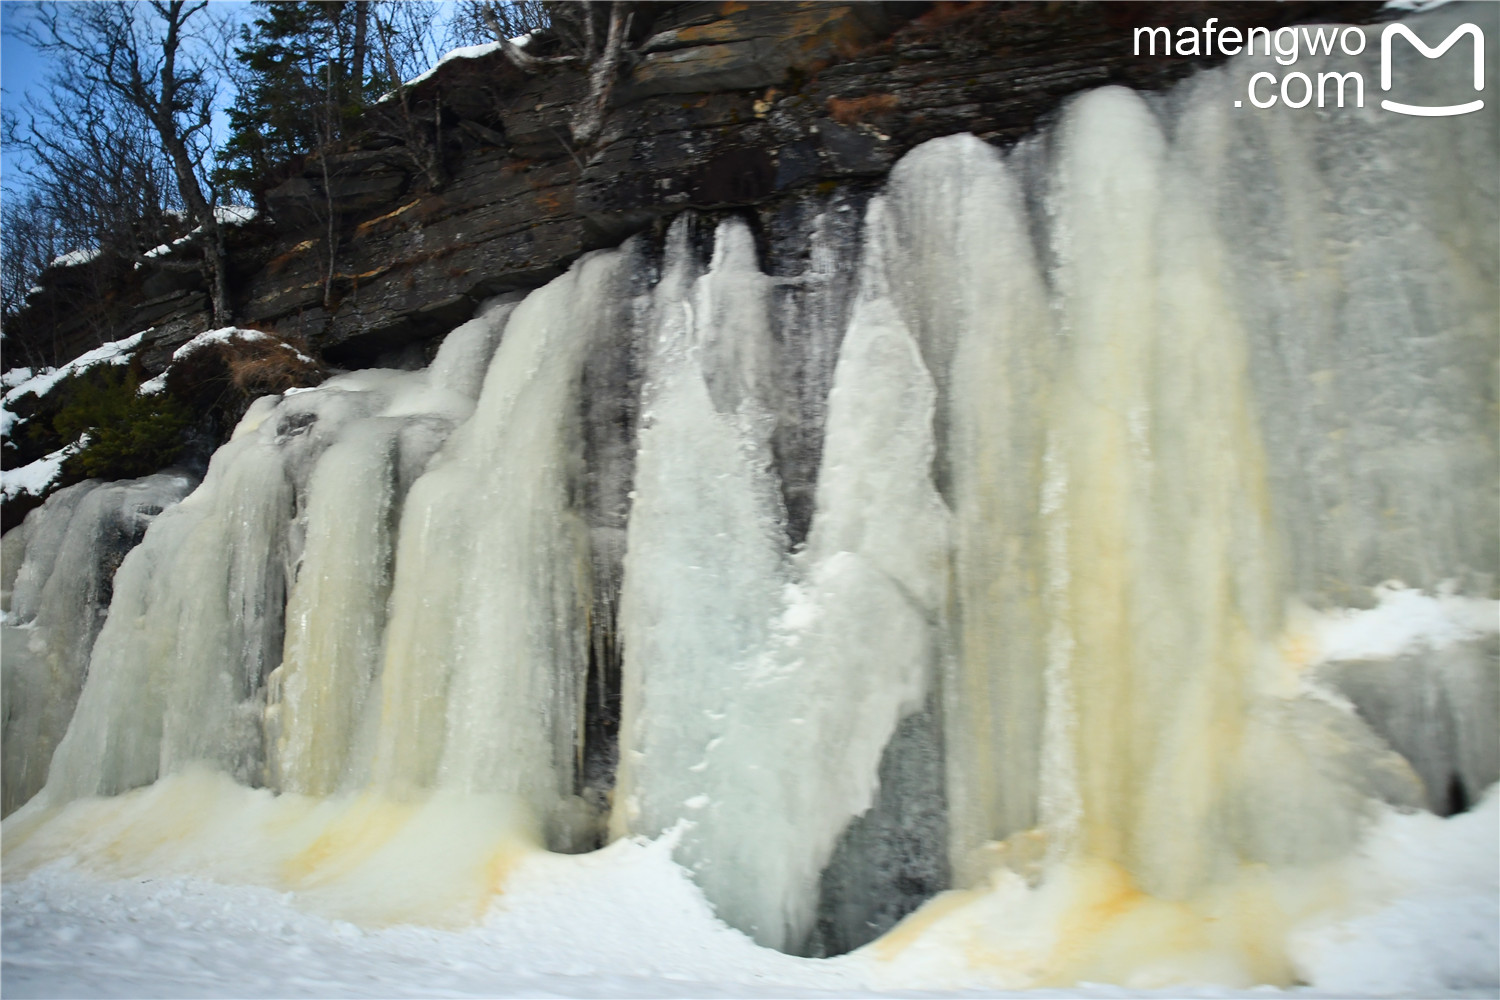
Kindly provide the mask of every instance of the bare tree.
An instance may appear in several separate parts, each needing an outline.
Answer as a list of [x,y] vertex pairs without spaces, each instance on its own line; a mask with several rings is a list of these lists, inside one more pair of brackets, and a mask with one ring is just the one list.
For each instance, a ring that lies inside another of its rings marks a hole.
[[183,217],[169,166],[152,130],[140,116],[100,96],[98,85],[84,78],[62,77],[50,81],[45,102],[28,96],[18,114],[7,110],[4,125],[4,143],[27,153],[19,169],[40,210],[52,213],[60,235],[72,242],[70,249],[86,249],[127,260],[137,259],[143,251],[181,233]]
[[[143,253],[180,235],[188,228],[169,165],[149,124],[122,104],[100,99],[98,85],[82,77],[63,76],[49,81],[45,101],[31,95],[3,112],[3,139],[9,149],[23,152],[4,194],[0,246],[3,294],[0,310],[8,322],[29,301],[31,290],[61,255],[86,266],[70,270],[67,280],[72,305],[58,299],[45,300],[49,309],[64,309],[69,329],[93,331],[101,343],[113,329],[108,290],[140,260]],[[42,321],[11,329],[5,353],[27,357],[29,362],[56,363],[58,350],[80,342],[59,337],[58,324]]]
[[524,71],[533,72],[552,65],[575,65],[588,68],[589,94],[575,106],[570,127],[574,144],[579,148],[588,150],[599,138],[609,98],[624,58],[633,14],[628,0],[582,0],[578,2],[541,3],[550,29],[561,41],[563,51],[558,55],[538,56],[515,42],[516,19],[529,17],[526,5],[511,3],[478,3],[474,10],[487,26],[509,61]]
[[498,35],[511,40],[538,33],[551,26],[551,17],[545,0],[461,0],[456,4],[449,25],[449,46],[473,45],[494,40]]
[[[67,247],[69,238],[63,230],[59,219],[38,191],[30,190],[24,192],[8,193],[0,205],[0,313],[9,318],[19,310],[42,272]],[[6,345],[7,354],[17,348],[27,355],[24,361],[34,367],[40,362],[31,356],[27,344],[8,338]]]
[[352,77],[357,89],[362,90],[366,78],[365,73],[368,44],[368,0],[357,0],[355,7],[355,24],[353,44]]
[[209,179],[212,147],[211,124],[218,83],[211,52],[227,36],[208,8],[207,0],[151,0],[143,5],[123,2],[41,5],[20,33],[31,45],[61,61],[60,75],[91,84],[91,98],[133,110],[152,129],[168,164],[181,202],[198,233],[216,322],[229,323],[230,313],[224,232],[215,210],[217,198]]
[[441,189],[448,181],[441,93],[436,93],[419,102],[411,82],[438,61],[446,40],[437,33],[440,22],[436,4],[424,2],[395,2],[380,0],[371,4],[376,49],[391,91],[386,98],[366,111],[366,125],[377,133],[397,140],[401,149],[423,177],[429,190]]

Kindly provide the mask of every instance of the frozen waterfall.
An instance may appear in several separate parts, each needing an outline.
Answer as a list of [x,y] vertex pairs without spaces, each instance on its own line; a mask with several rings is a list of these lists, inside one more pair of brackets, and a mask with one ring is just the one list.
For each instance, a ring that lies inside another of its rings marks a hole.
[[[419,371],[361,370],[254,404],[197,487],[178,474],[64,489],[4,540],[6,876],[65,853],[120,857],[103,797],[173,806],[187,786],[286,839],[243,877],[310,891],[337,883],[331,910],[357,914],[365,887],[419,853],[483,907],[519,851],[587,852],[624,836],[666,837],[721,919],[767,946],[794,952],[851,950],[883,934],[937,888],[903,873],[923,859],[955,893],[920,911],[875,947],[897,967],[947,947],[1015,986],[1149,976],[1288,984],[1297,976],[1278,934],[1343,891],[1342,865],[1382,806],[1462,811],[1500,777],[1500,530],[1495,402],[1500,384],[1500,115],[1493,106],[1462,120],[1233,107],[1255,59],[1242,58],[1157,96],[1106,87],[1073,99],[1052,127],[1005,152],[969,135],[936,139],[908,153],[873,196],[820,195],[805,247],[773,267],[750,219],[683,214],[664,236],[590,254],[543,288],[490,301]],[[421,881],[407,873],[379,913],[410,915]]]

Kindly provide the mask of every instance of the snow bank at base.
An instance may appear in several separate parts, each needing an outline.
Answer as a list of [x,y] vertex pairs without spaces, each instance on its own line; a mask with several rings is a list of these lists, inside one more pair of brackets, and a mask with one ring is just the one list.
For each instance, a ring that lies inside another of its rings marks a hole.
[[[486,928],[457,933],[408,926],[378,931],[307,915],[277,893],[261,888],[231,887],[185,878],[104,882],[58,866],[3,891],[5,996],[239,997],[735,996],[747,991],[719,980],[717,985],[669,972],[644,977],[596,963],[587,943],[592,925],[564,938],[553,928],[532,929],[547,937],[546,950],[521,954]],[[803,988],[760,989],[758,996],[814,996],[820,993]]]
[[1182,983],[1216,982],[1247,989],[1279,967],[1284,980],[1336,995],[1485,995],[1500,985],[1500,882],[1496,858],[1500,829],[1496,785],[1473,811],[1445,820],[1428,813],[1402,814],[1389,809],[1372,826],[1356,856],[1317,868],[1277,871],[1249,865],[1238,878],[1199,898],[1178,904],[1145,896],[1107,866],[1084,863],[1053,869],[1035,889],[1011,873],[999,873],[989,889],[943,894],[859,954],[879,956],[871,982],[886,989],[971,989],[1023,987],[1030,981],[1086,981],[1105,978],[1135,988],[1180,991]]
[[[244,800],[236,818],[199,828],[198,846],[184,851],[162,839],[161,817],[142,810],[102,831],[92,847],[25,872],[15,864],[13,841],[26,841],[28,832],[6,821],[6,881],[1,899],[5,996],[755,996],[873,995],[870,991],[997,990],[1007,970],[978,963],[959,937],[933,940],[959,893],[939,897],[883,941],[836,960],[801,959],[765,949],[718,921],[689,875],[671,859],[675,837],[622,840],[589,855],[568,856],[531,852],[512,864],[482,923],[453,931],[407,925],[372,928],[306,912],[318,893],[219,883],[181,871],[204,866],[206,845],[241,864],[263,865],[250,817],[269,818],[278,799],[200,775],[161,782],[194,802],[217,801],[219,792]],[[1299,978],[1313,985],[1286,992],[1307,995],[1481,995],[1497,984],[1497,842],[1500,814],[1494,789],[1473,812],[1446,821],[1427,814],[1385,816],[1342,874],[1353,887],[1338,907],[1292,930],[1290,951]],[[116,866],[110,878],[97,873],[99,854],[129,845],[132,837],[157,841],[163,853],[128,876]],[[993,996],[1153,996],[1148,988],[1090,985]],[[1269,996],[1281,990],[1178,987],[1158,996]],[[920,971],[894,950],[902,934],[928,939]],[[107,806],[97,802],[75,804],[78,818]],[[144,805],[152,789],[124,797]],[[388,859],[411,874],[411,859]]]
[[1473,811],[1445,819],[1426,813],[1388,816],[1372,833],[1351,866],[1362,897],[1339,918],[1308,924],[1292,936],[1292,957],[1306,980],[1347,993],[1428,996],[1463,990],[1493,993],[1500,982],[1500,805],[1500,786],[1494,786]]
[[[6,820],[3,948],[5,995],[263,996],[728,995],[818,995],[822,990],[857,990],[858,978],[840,964],[796,958],[763,949],[716,920],[699,890],[671,858],[676,839],[624,840],[587,856],[552,855],[516,842],[505,809],[473,808],[478,795],[402,805],[363,797],[317,800],[240,788],[223,776],[197,770],[114,799],[78,801],[58,811],[30,805]],[[378,928],[382,914],[433,918],[434,902],[470,926],[457,931],[405,924]],[[500,893],[463,891],[502,878]]]

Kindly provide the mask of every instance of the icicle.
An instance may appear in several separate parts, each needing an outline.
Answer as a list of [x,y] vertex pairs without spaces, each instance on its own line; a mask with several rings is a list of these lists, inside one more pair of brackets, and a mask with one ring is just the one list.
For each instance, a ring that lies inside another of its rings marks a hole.
[[108,485],[91,480],[58,492],[5,538],[21,543],[14,558],[14,588],[8,596],[4,641],[4,811],[8,814],[36,793],[45,782],[53,752],[64,735],[87,673],[89,656],[110,603],[115,565],[140,539],[157,514],[181,500],[194,483],[186,473],[157,475]]
[[872,262],[835,371],[816,507],[806,552],[787,561],[777,491],[766,473],[758,396],[709,390],[733,377],[753,387],[758,374],[717,367],[750,359],[764,322],[749,302],[732,314],[705,307],[763,284],[739,227],[722,226],[711,268],[683,303],[674,301],[687,262],[673,258],[658,293],[662,315],[649,424],[642,434],[622,607],[625,641],[624,753],[614,831],[656,832],[688,819],[677,855],[693,870],[723,919],[775,947],[798,946],[810,929],[818,876],[848,820],[870,808],[882,751],[901,718],[921,705],[933,666],[934,639],[947,573],[947,512],[921,472],[932,464],[932,385],[913,340],[888,302],[884,275]]
[[892,171],[888,212],[870,225],[869,242],[885,256],[901,312],[916,333],[939,385],[940,478],[955,515],[955,641],[946,662],[944,693],[951,859],[957,884],[970,885],[987,871],[983,845],[1037,826],[1042,730],[1048,707],[1043,682],[1047,625],[1043,608],[1044,540],[1036,521],[1056,347],[1044,290],[1035,262],[1019,188],[997,150],[971,136],[957,136],[923,144]]
[[609,296],[616,293],[620,254],[604,254],[583,260],[562,278],[526,298],[509,317],[473,417],[455,432],[411,490],[402,514],[379,697],[370,700],[374,787],[399,797],[427,787],[517,795],[529,805],[555,845],[572,848],[593,838],[573,791],[586,661],[587,537],[574,502],[582,455],[577,392],[583,364]]

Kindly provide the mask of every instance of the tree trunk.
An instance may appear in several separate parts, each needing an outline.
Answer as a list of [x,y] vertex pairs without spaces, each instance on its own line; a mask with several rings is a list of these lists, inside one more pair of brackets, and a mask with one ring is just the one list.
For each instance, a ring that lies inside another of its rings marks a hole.
[[215,322],[227,326],[232,320],[229,298],[225,248],[222,228],[212,206],[203,192],[193,168],[191,157],[170,118],[164,121],[159,116],[154,124],[172,163],[175,178],[189,214],[203,232],[203,251],[210,284],[212,308]]
[[[587,148],[596,141],[602,128],[609,97],[616,77],[628,29],[624,3],[614,0],[610,8],[609,27],[603,50],[596,55],[592,53],[589,74],[589,95],[578,106],[571,126],[575,144],[581,148]],[[594,38],[592,12],[587,18],[591,49]]]
[[363,105],[368,22],[367,16],[368,0],[355,0],[355,21],[352,71],[354,92],[357,103]]

